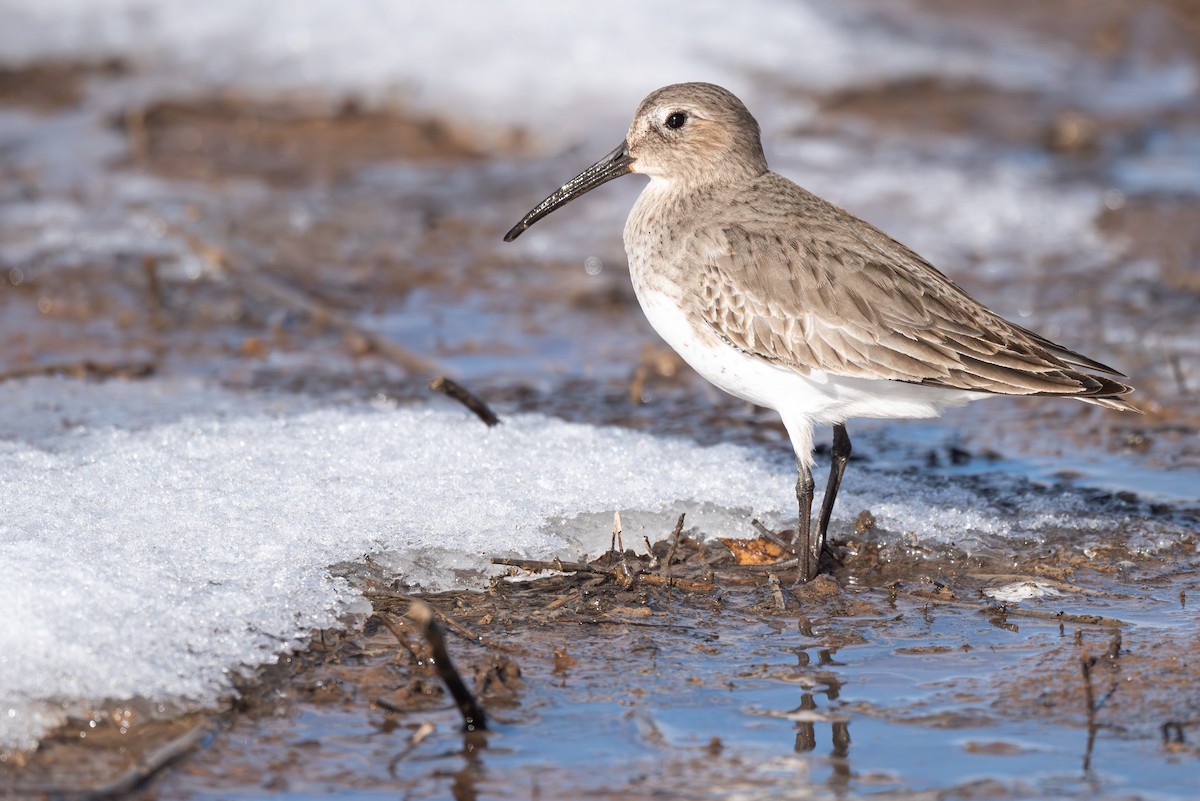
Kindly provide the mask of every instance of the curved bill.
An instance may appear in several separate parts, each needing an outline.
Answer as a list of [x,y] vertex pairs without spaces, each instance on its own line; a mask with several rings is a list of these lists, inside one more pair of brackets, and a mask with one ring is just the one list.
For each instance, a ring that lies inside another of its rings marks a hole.
[[596,163],[569,181],[534,208],[504,236],[504,241],[510,242],[539,220],[572,200],[605,183],[630,172],[633,161],[628,152],[627,142],[623,141],[619,146]]

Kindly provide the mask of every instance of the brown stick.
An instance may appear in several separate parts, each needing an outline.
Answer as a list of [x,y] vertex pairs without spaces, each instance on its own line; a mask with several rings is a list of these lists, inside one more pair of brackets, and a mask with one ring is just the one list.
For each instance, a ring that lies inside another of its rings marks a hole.
[[404,635],[399,623],[390,615],[386,613],[379,613],[376,616],[380,621],[393,635],[404,649],[408,651],[414,662],[420,662],[422,657]]
[[759,534],[763,538],[773,543],[781,548],[786,552],[792,552],[792,545],[778,536],[757,519],[751,519],[751,525]]
[[497,425],[500,420],[485,402],[469,390],[453,380],[445,376],[440,376],[433,379],[428,385],[430,389],[447,395],[460,403],[472,412],[484,423],[489,427]]
[[114,376],[139,378],[151,375],[158,369],[154,361],[114,362],[96,362],[89,359],[77,362],[69,362],[15,367],[0,374],[0,382],[36,376],[53,375],[64,375],[79,378],[88,376],[98,378],[109,378]]
[[706,592],[715,590],[717,586],[713,582],[673,578],[668,575],[653,574],[642,572],[627,573],[617,568],[578,562],[515,559],[494,557],[490,560],[493,564],[516,567],[535,573],[550,571],[569,573],[580,572],[608,576],[621,583],[628,582],[672,586],[691,591]]
[[491,564],[516,567],[535,573],[554,571],[567,573],[579,572],[614,575],[615,571],[613,568],[581,562],[567,562],[557,559],[551,561],[545,560],[534,560],[498,557],[491,557]]
[[250,293],[271,299],[310,316],[319,322],[333,327],[345,334],[352,334],[368,343],[375,352],[399,365],[408,375],[435,375],[443,371],[437,364],[418,355],[377,333],[363,328],[348,318],[308,295],[258,270],[252,271],[238,268],[225,249],[211,245],[198,236],[177,226],[167,225],[170,233],[182,237],[196,256],[221,269]]
[[686,513],[681,513],[678,518],[675,526],[673,530],[671,544],[662,566],[669,580],[671,574],[670,571],[671,564],[676,552],[682,532]]
[[987,614],[1033,618],[1064,622],[1069,622],[1106,627],[1120,627],[1128,624],[1118,619],[1096,615],[1088,615],[1038,610],[1000,604],[985,607],[982,612]]
[[143,272],[146,278],[147,286],[147,295],[149,303],[150,313],[152,320],[156,326],[161,324],[164,307],[163,294],[158,271],[158,260],[154,257],[148,255],[143,257],[142,262]]
[[[494,642],[471,630],[452,616],[442,610],[435,607],[431,607],[439,620],[452,631],[471,643],[511,653],[511,648],[502,644]],[[411,604],[417,601],[415,597],[387,589],[380,589],[378,584],[373,584],[363,593],[368,600],[376,598],[400,600]]]
[[700,581],[640,572],[633,575],[635,583],[642,583],[669,586],[696,592],[710,592],[716,590],[716,584],[710,581]]
[[293,309],[307,314],[319,322],[334,328],[345,334],[351,334],[367,342],[375,352],[395,363],[410,375],[429,375],[439,373],[440,369],[435,363],[412,352],[382,335],[364,328],[312,297],[274,278],[260,272],[251,273],[243,270],[229,270],[230,275],[246,288],[255,294],[273,299]]
[[768,572],[767,575],[768,579],[768,583],[772,590],[777,609],[780,611],[786,611],[786,603],[782,591],[780,582],[776,574]]
[[444,637],[436,621],[433,609],[429,605],[415,600],[408,610],[407,617],[417,625],[430,647],[435,668],[453,697],[464,722],[464,731],[470,732],[487,730],[487,716],[481,705],[466,686],[458,672],[454,667],[447,650]]

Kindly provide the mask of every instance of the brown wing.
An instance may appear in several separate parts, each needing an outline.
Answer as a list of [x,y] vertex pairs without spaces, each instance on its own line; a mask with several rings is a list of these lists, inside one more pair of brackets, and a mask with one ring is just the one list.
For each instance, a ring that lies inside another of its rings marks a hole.
[[[1115,370],[1064,348],[1007,321],[981,305],[923,259],[868,224],[804,192],[798,203],[791,184],[787,200],[773,203],[761,191],[736,222],[715,224],[697,232],[688,244],[700,278],[695,302],[701,315],[720,336],[743,351],[798,370],[818,369],[837,375],[905,381],[966,390],[1017,395],[1062,395],[1103,400],[1132,391],[1127,385],[1074,368],[1118,374]],[[1103,404],[1124,409],[1124,400]],[[791,212],[782,218],[777,212],[782,207]]]

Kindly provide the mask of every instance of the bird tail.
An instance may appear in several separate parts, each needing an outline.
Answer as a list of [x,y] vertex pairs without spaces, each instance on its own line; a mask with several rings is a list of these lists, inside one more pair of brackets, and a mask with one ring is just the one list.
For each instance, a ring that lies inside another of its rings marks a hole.
[[1117,411],[1125,411],[1143,414],[1143,410],[1139,408],[1130,402],[1116,397],[1077,397],[1081,401]]
[[1126,411],[1142,414],[1143,411],[1122,397],[1134,391],[1130,386],[1103,376],[1088,375],[1089,383],[1095,385],[1085,394],[1074,395],[1078,400],[1113,410]]

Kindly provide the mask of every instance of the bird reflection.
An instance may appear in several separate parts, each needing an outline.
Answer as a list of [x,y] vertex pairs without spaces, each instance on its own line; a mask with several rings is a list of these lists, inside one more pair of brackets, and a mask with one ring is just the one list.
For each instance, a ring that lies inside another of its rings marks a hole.
[[[831,773],[828,783],[832,790],[847,790],[850,778],[849,748],[851,741],[847,718],[833,710],[820,711],[816,696],[824,696],[828,707],[839,699],[842,684],[836,672],[818,669],[811,674],[813,682],[811,689],[803,692],[799,706],[792,711],[791,715],[797,718],[794,750],[798,753],[810,753],[817,749],[817,724],[829,723],[831,728],[831,748],[829,754]],[[832,658],[837,649],[820,649],[817,653],[817,667],[839,664]],[[812,665],[811,655],[805,650],[796,651],[798,667],[807,672]]]

